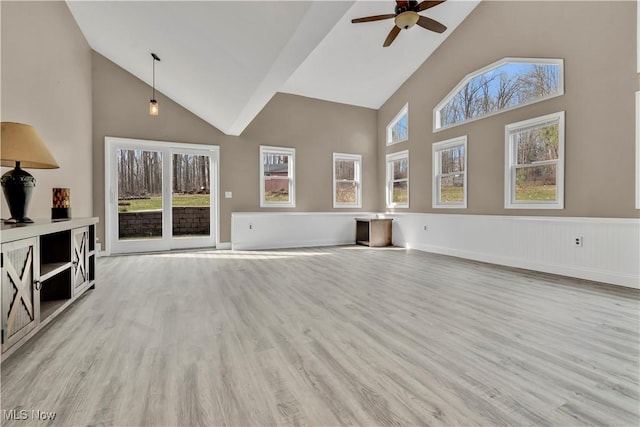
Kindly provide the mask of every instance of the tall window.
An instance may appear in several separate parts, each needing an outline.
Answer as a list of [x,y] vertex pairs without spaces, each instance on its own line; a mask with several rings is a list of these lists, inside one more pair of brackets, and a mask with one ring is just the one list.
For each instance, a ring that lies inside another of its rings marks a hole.
[[388,154],[386,158],[387,164],[387,187],[386,191],[387,195],[387,208],[409,208],[409,152],[406,150],[396,153]]
[[387,125],[386,132],[387,136],[386,141],[387,145],[389,145],[401,142],[408,140],[408,104],[405,105],[392,121]]
[[433,208],[467,208],[467,137],[463,136],[456,138],[432,144],[433,170]]
[[564,112],[559,112],[505,126],[505,141],[506,147],[505,164],[505,208],[523,208],[562,209],[564,196]]
[[434,109],[434,131],[457,125],[491,115],[558,96],[563,94],[563,59],[517,58],[504,58],[466,76]]
[[264,146],[260,146],[260,164],[261,188],[260,186],[261,207],[295,207],[295,149]]
[[361,155],[334,153],[333,156],[333,204],[334,208],[361,208]]

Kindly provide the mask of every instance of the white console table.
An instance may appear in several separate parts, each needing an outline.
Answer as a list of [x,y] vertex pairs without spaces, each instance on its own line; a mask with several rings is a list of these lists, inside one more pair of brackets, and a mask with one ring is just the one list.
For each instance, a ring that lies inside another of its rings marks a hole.
[[38,220],[31,224],[2,225],[0,230],[1,282],[0,300],[2,328],[1,347],[3,360],[7,357],[34,335],[87,290],[95,286],[95,228],[98,218],[79,218],[62,221]]

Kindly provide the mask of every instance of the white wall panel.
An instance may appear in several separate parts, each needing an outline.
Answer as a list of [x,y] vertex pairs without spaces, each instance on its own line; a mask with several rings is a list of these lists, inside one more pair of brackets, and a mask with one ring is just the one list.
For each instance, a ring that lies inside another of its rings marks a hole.
[[357,212],[345,213],[304,213],[291,212],[287,213],[232,213],[232,249],[237,250],[285,248],[301,247],[355,244],[355,218],[374,216],[374,214]]
[[[573,218],[429,214],[394,214],[393,239],[395,245],[509,266],[529,269],[631,287],[640,288],[640,220],[634,219],[599,218]],[[579,247],[574,243],[576,237],[582,237],[583,245]]]

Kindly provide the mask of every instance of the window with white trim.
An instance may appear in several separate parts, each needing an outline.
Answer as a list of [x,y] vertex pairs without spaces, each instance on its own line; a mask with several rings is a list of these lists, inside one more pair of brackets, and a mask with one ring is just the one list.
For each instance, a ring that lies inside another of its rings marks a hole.
[[444,141],[437,142],[432,145],[433,170],[433,187],[432,191],[434,208],[467,208],[467,135]]
[[401,110],[387,126],[386,131],[386,141],[387,145],[390,145],[408,140],[409,133],[408,122],[408,104],[406,104]]
[[563,59],[525,58],[504,58],[465,76],[433,110],[433,127],[434,131],[459,125],[471,121],[562,95],[564,91],[563,72]]
[[387,184],[386,189],[386,203],[388,208],[409,208],[409,152],[407,150],[395,153],[386,155],[387,168],[386,169]]
[[361,155],[333,153],[333,208],[361,208]]
[[564,111],[507,125],[505,129],[505,208],[560,209],[564,208]]
[[264,146],[260,146],[260,207],[295,207],[295,149],[291,148],[287,148]]

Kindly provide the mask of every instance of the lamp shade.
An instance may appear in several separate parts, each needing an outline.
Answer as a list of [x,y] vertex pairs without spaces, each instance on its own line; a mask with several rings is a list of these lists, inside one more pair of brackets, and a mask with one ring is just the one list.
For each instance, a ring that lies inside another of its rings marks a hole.
[[0,151],[0,166],[16,167],[16,162],[20,162],[22,167],[40,169],[52,169],[59,168],[59,165],[50,152],[35,128],[26,124],[10,122],[1,122],[1,128]]

